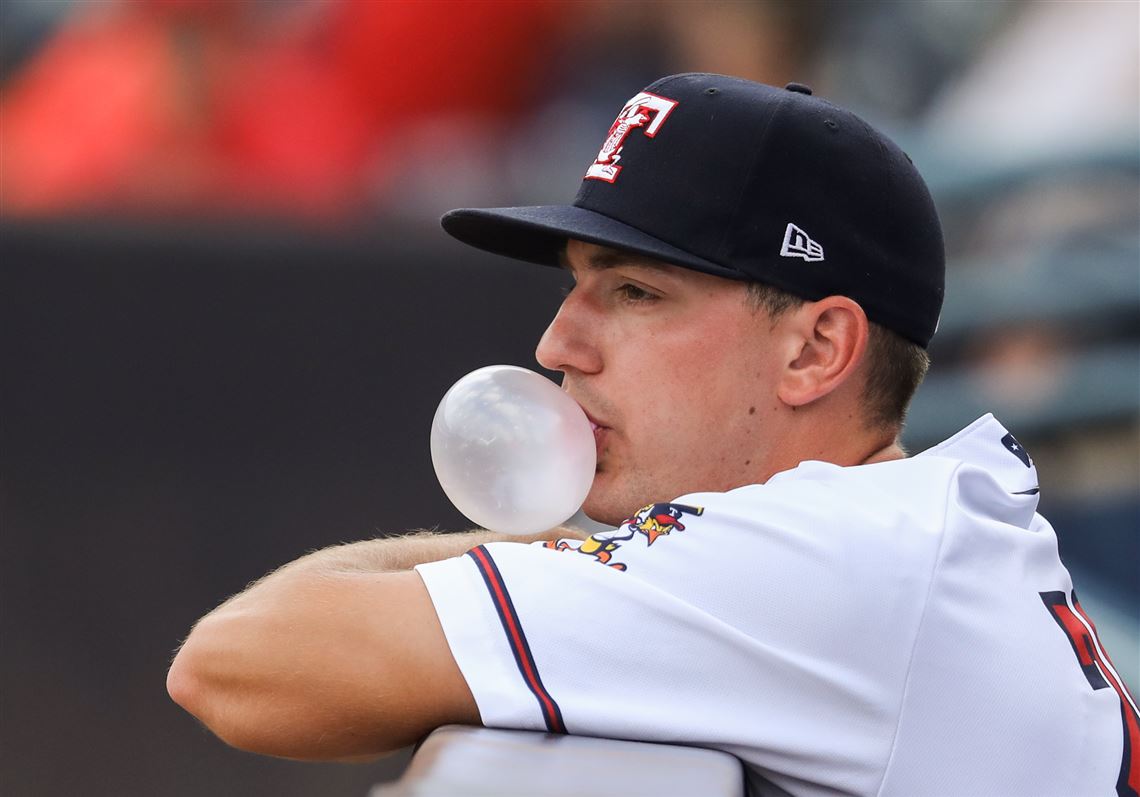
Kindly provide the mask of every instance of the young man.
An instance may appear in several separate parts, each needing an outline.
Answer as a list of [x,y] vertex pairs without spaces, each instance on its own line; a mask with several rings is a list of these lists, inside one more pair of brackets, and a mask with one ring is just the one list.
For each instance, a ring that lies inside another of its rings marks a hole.
[[525,545],[484,533],[375,540],[324,550],[287,565],[214,611],[197,625],[170,668],[170,694],[226,741],[249,750],[300,758],[354,758],[394,749],[445,723],[469,723],[710,746],[741,757],[757,794],[1135,794],[1140,786],[1140,733],[1133,704],[1080,608],[1048,522],[1035,513],[1038,476],[1026,451],[989,415],[937,447],[908,459],[897,443],[907,404],[923,375],[943,298],[943,250],[938,217],[925,186],[904,153],[858,118],[794,84],[782,90],[722,76],[694,74],[664,78],[633,97],[619,113],[572,206],[455,211],[443,218],[446,231],[474,246],[570,270],[576,283],[537,348],[539,363],[564,374],[564,386],[594,423],[599,467],[584,510],[617,528],[581,541],[558,529]]

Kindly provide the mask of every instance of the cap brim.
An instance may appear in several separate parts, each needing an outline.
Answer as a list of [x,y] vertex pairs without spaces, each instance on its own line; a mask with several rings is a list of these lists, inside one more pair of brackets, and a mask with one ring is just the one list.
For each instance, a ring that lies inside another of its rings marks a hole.
[[571,238],[632,252],[665,262],[720,276],[739,279],[745,278],[740,272],[696,256],[630,226],[597,212],[571,205],[475,209],[466,208],[450,211],[442,217],[441,223],[445,231],[460,241],[479,249],[519,260],[550,266],[559,266],[567,239]]

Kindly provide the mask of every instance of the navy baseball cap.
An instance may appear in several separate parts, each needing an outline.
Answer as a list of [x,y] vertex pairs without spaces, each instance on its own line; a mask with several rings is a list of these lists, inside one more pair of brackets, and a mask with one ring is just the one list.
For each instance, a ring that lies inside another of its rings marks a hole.
[[571,205],[452,210],[441,218],[446,232],[474,247],[529,262],[557,266],[568,237],[616,248],[709,274],[768,284],[811,301],[838,294],[857,300],[871,320],[926,348],[937,326],[944,293],[944,250],[940,221],[926,185],[904,151],[857,116],[813,95],[808,87],[793,83],[782,89],[728,76],[696,73],[662,77],[629,100],[616,118]]

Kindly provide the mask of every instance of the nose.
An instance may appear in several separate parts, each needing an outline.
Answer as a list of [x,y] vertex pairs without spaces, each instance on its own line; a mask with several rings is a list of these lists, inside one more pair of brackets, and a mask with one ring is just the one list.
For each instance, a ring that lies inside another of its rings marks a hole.
[[602,360],[597,341],[599,319],[593,319],[586,298],[575,288],[564,300],[558,312],[539,341],[536,351],[536,359],[541,366],[549,370],[574,371],[585,373],[595,373],[601,370]]

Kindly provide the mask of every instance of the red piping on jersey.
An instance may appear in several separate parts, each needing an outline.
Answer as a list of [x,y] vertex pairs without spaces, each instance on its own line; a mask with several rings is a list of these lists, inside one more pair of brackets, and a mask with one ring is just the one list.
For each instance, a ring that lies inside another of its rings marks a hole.
[[1107,651],[1100,643],[1099,634],[1094,623],[1084,611],[1074,592],[1072,595],[1073,607],[1092,631],[1094,642],[1107,663],[1107,667],[1102,668],[1103,674],[1117,693],[1121,703],[1122,723],[1124,727],[1124,755],[1117,785],[1118,795],[1140,795],[1140,717],[1135,710],[1131,695],[1123,681],[1117,677],[1116,672]]
[[467,553],[474,560],[489,591],[512,650],[517,665],[526,685],[538,701],[548,731],[555,733],[566,733],[560,708],[543,685],[526,638],[500,572],[484,546],[478,546]]

